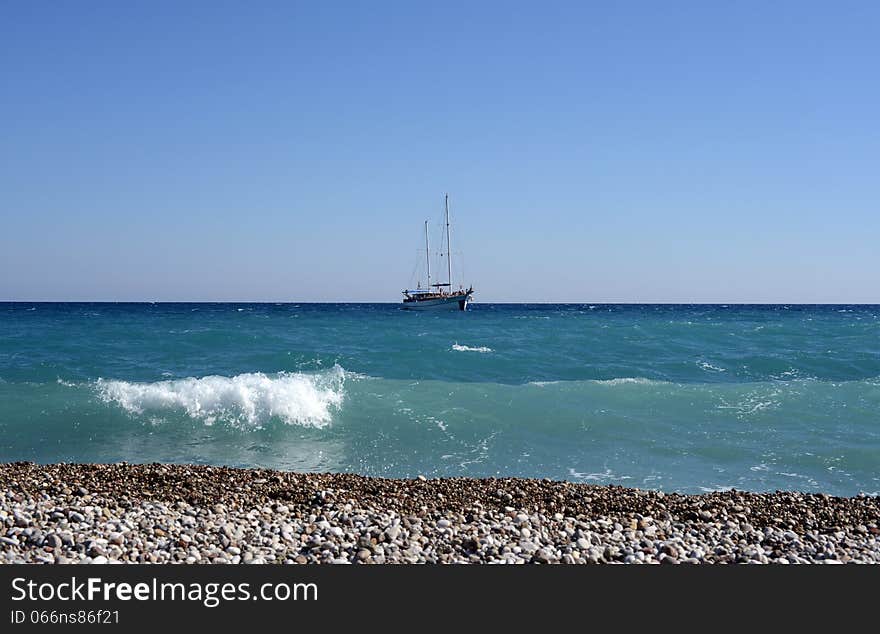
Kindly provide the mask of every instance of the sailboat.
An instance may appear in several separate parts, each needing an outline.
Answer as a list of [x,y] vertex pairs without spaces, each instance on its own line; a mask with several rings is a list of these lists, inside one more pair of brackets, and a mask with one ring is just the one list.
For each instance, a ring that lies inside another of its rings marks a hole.
[[425,221],[425,247],[428,289],[421,289],[421,282],[416,289],[403,291],[404,298],[402,308],[406,310],[456,310],[465,311],[474,293],[472,285],[467,289],[460,287],[457,291],[452,290],[449,208],[448,201],[449,197],[446,193],[445,199],[447,282],[431,283],[430,262],[430,251],[428,241],[428,221]]

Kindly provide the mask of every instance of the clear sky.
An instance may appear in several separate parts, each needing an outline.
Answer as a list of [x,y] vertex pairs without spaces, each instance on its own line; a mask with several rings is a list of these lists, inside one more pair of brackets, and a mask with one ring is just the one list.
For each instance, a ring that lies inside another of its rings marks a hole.
[[16,2],[5,0],[0,12],[0,300],[398,301],[420,255],[424,219],[439,223],[444,192],[450,192],[454,252],[462,252],[467,282],[475,284],[477,301],[780,302],[880,302],[880,2],[498,2]]

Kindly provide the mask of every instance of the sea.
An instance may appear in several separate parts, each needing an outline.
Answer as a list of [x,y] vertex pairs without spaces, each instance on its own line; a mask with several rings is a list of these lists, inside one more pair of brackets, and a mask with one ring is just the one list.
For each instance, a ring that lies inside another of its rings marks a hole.
[[317,472],[349,472],[382,477],[528,477],[692,493],[734,489],[754,491],[799,490],[846,496],[880,494],[880,305],[741,305],[475,304],[466,312],[403,312],[397,304],[215,303],[0,303],[0,462],[193,463]]

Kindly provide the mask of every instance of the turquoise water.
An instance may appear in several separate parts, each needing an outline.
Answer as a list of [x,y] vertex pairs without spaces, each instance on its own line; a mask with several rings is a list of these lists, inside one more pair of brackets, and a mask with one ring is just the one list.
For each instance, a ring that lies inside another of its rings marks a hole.
[[475,305],[469,313],[412,313],[385,304],[46,304],[0,303],[0,461],[183,462],[269,467],[309,471],[346,471],[385,476],[528,476],[691,492],[730,488],[753,490],[795,489],[845,495],[880,492],[880,306]]

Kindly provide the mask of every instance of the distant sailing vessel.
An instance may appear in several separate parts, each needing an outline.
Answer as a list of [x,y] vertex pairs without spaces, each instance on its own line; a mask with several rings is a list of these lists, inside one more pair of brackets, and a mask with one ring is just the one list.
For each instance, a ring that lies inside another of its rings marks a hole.
[[425,220],[425,247],[428,288],[423,290],[420,283],[416,289],[403,291],[404,298],[402,308],[406,310],[466,310],[473,294],[473,286],[466,290],[462,288],[456,291],[452,291],[450,232],[448,197],[448,193],[445,197],[445,206],[447,249],[446,253],[448,281],[444,283],[431,283],[430,264],[430,253],[428,241],[428,222]]

